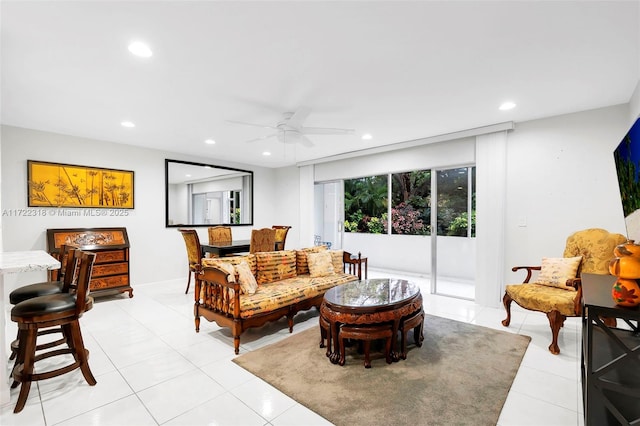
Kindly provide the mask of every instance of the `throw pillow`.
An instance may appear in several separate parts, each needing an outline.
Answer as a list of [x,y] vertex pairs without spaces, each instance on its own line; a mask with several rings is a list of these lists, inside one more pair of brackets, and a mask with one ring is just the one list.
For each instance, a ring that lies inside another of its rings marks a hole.
[[327,251],[329,249],[324,245],[322,246],[315,246],[307,248],[296,250],[296,259],[297,275],[309,274],[307,256],[308,253],[315,253],[323,251]]
[[576,257],[566,258],[551,258],[543,257],[542,260],[541,270],[536,279],[535,283],[560,288],[567,290],[575,290],[573,287],[565,285],[568,279],[575,278],[582,259],[581,255]]
[[257,291],[258,285],[256,280],[252,273],[250,268],[247,262],[243,261],[236,265],[235,268],[238,274],[238,279],[241,289],[241,293],[250,295],[255,293]]
[[332,257],[330,253],[325,251],[326,252],[312,253],[308,253],[307,256],[309,272],[311,277],[320,277],[334,274],[334,268],[332,264]]
[[215,265],[215,266],[222,270],[228,274],[227,279],[228,283],[235,283],[236,281],[235,276],[236,270],[235,272],[235,267],[231,263],[225,262],[221,262]]

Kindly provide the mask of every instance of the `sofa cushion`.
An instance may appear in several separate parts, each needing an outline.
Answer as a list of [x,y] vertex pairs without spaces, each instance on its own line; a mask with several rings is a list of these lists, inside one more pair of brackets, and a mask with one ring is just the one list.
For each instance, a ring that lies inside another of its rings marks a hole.
[[251,270],[251,272],[255,277],[257,272],[256,267],[256,259],[255,254],[247,254],[249,255],[231,256],[216,258],[202,258],[202,266],[218,266],[222,262],[226,262],[231,264],[235,266],[236,265],[243,261],[247,262]]
[[323,246],[315,246],[307,248],[296,250],[296,263],[297,275],[309,274],[307,255],[309,253],[315,253],[328,250],[326,246],[322,245]]
[[297,276],[277,282],[261,284],[254,295],[241,295],[240,299],[241,309],[240,316],[243,318],[249,318],[258,315],[271,312],[277,309],[318,296],[334,286],[346,283],[354,280],[354,276],[342,273],[323,277],[312,278],[307,274],[301,276]]
[[334,274],[334,269],[332,263],[332,257],[330,252],[326,251],[325,252],[313,253],[307,253],[307,259],[308,263],[309,273],[311,277],[320,277]]
[[235,268],[238,275],[238,282],[241,288],[241,294],[253,294],[257,291],[258,285],[254,276],[251,272],[249,265],[246,261],[241,261]]
[[332,261],[333,268],[335,273],[339,273],[344,271],[343,250],[330,250]]
[[257,273],[256,277],[258,285],[278,281],[296,276],[296,252],[293,250],[283,250],[281,251],[261,252],[255,253]]
[[563,290],[576,291],[573,287],[565,285],[568,279],[575,278],[582,258],[580,255],[576,257],[566,258],[553,258],[543,257],[540,272],[535,280],[535,283],[565,289]]

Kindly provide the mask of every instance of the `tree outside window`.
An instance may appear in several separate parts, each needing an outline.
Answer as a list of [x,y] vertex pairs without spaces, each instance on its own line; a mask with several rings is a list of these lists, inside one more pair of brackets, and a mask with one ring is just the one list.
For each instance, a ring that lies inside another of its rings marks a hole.
[[[386,175],[380,175],[344,180],[345,212],[345,232],[352,232],[382,234],[431,235],[431,207],[432,203],[431,184],[432,170],[420,170]],[[468,237],[475,237],[475,166],[437,171],[437,235]],[[389,176],[391,181],[391,221],[388,220],[388,180]]]
[[[475,168],[469,168],[460,168],[437,171],[437,187],[438,193],[437,208],[437,235],[468,237],[469,217],[469,171],[472,171],[472,182],[475,182]],[[475,188],[471,188],[472,193],[471,218],[471,237],[475,236]]]
[[350,232],[373,233],[380,234],[387,233],[386,223],[387,219],[387,208],[388,204],[387,193],[387,175],[380,175],[354,179],[344,180],[345,218],[345,231]]
[[391,220],[391,230],[393,234],[418,235],[430,235],[430,205],[431,183],[431,170],[421,170],[408,172],[392,174],[392,197]]

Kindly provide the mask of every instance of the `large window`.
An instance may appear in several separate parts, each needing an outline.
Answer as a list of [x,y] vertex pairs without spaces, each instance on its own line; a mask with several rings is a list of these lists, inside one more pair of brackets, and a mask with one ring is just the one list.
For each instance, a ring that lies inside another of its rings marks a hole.
[[[345,232],[415,235],[431,235],[432,170],[419,170],[406,172],[344,180],[345,218]],[[468,237],[475,237],[475,166],[435,171],[437,186],[437,235]]]

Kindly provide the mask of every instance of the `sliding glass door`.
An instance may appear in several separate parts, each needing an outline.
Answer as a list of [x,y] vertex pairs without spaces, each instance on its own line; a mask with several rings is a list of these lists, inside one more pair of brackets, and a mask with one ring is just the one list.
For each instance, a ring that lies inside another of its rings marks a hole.
[[343,245],[344,197],[343,181],[336,181],[334,182],[328,182],[318,183],[314,185],[314,204],[315,208],[314,221],[314,237],[317,242],[329,245],[331,249],[341,249]]
[[432,205],[432,211],[436,213],[432,218],[432,246],[432,293],[458,297],[473,300],[475,295],[475,167],[461,167],[459,168],[438,170],[432,177],[432,200],[436,200]]

